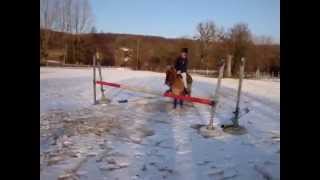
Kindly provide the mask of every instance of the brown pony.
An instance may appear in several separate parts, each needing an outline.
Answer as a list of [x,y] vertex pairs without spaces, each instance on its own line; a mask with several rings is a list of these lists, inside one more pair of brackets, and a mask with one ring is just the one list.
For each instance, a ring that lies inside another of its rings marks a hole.
[[[187,87],[184,87],[182,76],[176,72],[175,68],[172,67],[166,71],[166,75],[165,84],[169,86],[170,89],[166,92],[171,92],[175,95],[189,95],[190,97],[191,93],[192,81],[193,81],[191,76],[188,73],[187,76]],[[176,107],[177,99],[175,99],[174,102],[174,107]],[[182,107],[183,102],[184,101],[180,100],[180,104]]]

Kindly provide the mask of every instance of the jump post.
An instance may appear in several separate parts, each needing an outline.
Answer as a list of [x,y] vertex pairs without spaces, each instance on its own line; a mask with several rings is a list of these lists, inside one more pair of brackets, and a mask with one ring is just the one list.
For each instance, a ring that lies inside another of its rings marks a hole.
[[[100,63],[101,59],[100,54],[97,50],[96,55],[96,57],[98,66],[99,76],[100,81],[103,81],[102,78],[101,61]],[[103,85],[100,85],[101,94],[101,98],[99,102],[102,104],[105,104],[111,102],[110,100],[105,97]]]
[[96,58],[94,54],[93,59],[93,103],[94,105],[97,104],[96,95]]
[[240,73],[238,89],[237,96],[237,100],[235,113],[235,117],[233,122],[235,127],[238,127],[239,125],[239,109],[241,93],[242,88],[242,84],[244,76],[245,59],[243,58],[241,58]]
[[[224,131],[229,133],[232,134],[239,135],[243,134],[247,132],[245,128],[245,127],[239,125],[240,111],[240,101],[242,88],[242,84],[244,76],[245,60],[246,59],[242,57],[241,60],[239,76],[239,81],[237,94],[236,109],[235,107],[234,117],[231,119],[232,123],[233,124],[227,124],[221,125],[221,127]],[[247,113],[249,112],[248,110]]]
[[[220,61],[219,74],[216,88],[214,94],[213,99],[202,98],[198,97],[186,96],[178,96],[171,93],[165,92],[167,93],[156,92],[152,90],[140,87],[134,87],[122,84],[115,83],[111,82],[107,82],[102,80],[102,73],[101,66],[100,62],[97,62],[97,56],[99,59],[99,55],[96,53],[93,57],[93,92],[94,104],[98,104],[96,97],[96,85],[99,84],[100,86],[102,96],[101,100],[107,100],[108,103],[110,100],[105,98],[103,86],[108,86],[116,88],[120,88],[138,92],[150,94],[163,97],[168,97],[180,100],[188,101],[201,104],[208,105],[211,107],[211,117],[208,125],[201,125],[200,130],[206,135],[202,135],[209,137],[218,136],[217,132],[213,126],[213,121],[219,99],[219,93],[221,85],[221,81],[224,73],[225,61],[223,60]],[[241,93],[242,87],[242,83],[244,76],[245,58],[241,58],[240,70],[239,77],[239,83],[238,87],[237,96],[236,109],[234,113],[234,118],[231,119],[232,123],[231,125],[221,125],[221,127],[224,131],[228,131],[233,134],[242,134],[246,131],[244,127],[239,126],[239,122],[240,114],[239,110]],[[98,82],[96,79],[96,64],[98,63],[98,67],[100,79]]]
[[215,104],[210,107],[212,107],[211,112],[211,116],[210,121],[207,128],[209,129],[213,129],[214,128],[213,125],[213,121],[216,110],[217,105],[219,101],[219,92],[221,84],[221,81],[223,77],[225,64],[225,61],[222,59],[220,62],[220,66],[219,71],[218,80],[214,95],[214,101],[216,102]]
[[[93,92],[94,104],[98,104],[96,97],[96,84],[100,84],[101,96],[102,96],[100,102],[110,102],[110,100],[105,97],[103,86],[108,86],[112,87],[125,89],[133,91],[145,93],[154,95],[158,96],[174,98],[179,100],[183,100],[192,102],[202,104],[213,106],[215,105],[215,101],[209,99],[197,97],[187,96],[180,96],[174,95],[171,93],[161,93],[155,92],[151,90],[139,87],[134,87],[116,83],[103,81],[102,78],[102,74],[101,65],[99,61],[99,54],[97,51],[93,57]],[[100,80],[98,82],[96,79],[96,64],[98,64],[98,68]]]

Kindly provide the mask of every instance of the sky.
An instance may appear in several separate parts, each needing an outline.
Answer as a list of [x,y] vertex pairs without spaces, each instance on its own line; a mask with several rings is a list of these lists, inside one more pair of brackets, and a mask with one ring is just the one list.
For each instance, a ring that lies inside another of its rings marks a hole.
[[95,17],[95,26],[99,31],[117,33],[139,34],[161,36],[169,38],[173,38],[185,36],[191,37],[196,34],[196,27],[198,23],[209,20],[214,22],[218,26],[223,27],[226,31],[236,23],[246,23],[253,34],[259,36],[270,36],[276,42],[280,43],[280,0],[91,0],[93,12]]

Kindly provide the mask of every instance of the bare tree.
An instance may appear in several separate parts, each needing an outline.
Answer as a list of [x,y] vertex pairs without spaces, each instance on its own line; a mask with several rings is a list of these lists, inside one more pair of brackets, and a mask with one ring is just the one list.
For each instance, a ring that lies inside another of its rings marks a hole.
[[73,21],[72,26],[72,32],[74,32],[75,34],[86,33],[84,32],[89,32],[93,24],[93,16],[89,0],[73,0],[72,16]]
[[226,71],[225,72],[228,77],[230,77],[231,71],[230,73],[231,68],[230,66],[232,58],[231,46],[232,46],[230,39],[227,32],[225,31],[223,27],[219,27],[221,28],[217,28],[216,35],[216,42],[213,50],[215,55],[216,59],[225,59],[226,61],[226,66],[228,70]]
[[40,3],[40,29],[41,29],[45,30],[41,33],[40,34],[40,60],[44,60],[47,57],[48,53],[48,44],[50,40],[50,30],[52,30],[54,28],[55,22],[57,19],[57,14],[56,1],[52,0],[41,0]]
[[75,62],[79,62],[81,55],[81,43],[80,34],[84,33],[89,32],[92,27],[93,23],[93,16],[89,0],[74,0],[73,3],[73,14],[72,12],[73,22],[74,22],[72,27],[75,35],[74,44],[75,48],[74,57]]
[[95,26],[93,26],[90,31],[90,33],[96,34],[97,32],[97,28],[96,30]]
[[57,30],[62,32],[66,32],[78,34],[82,33],[89,32],[92,27],[94,18],[93,15],[89,0],[40,0],[40,28],[45,29]]
[[263,35],[259,36],[254,36],[253,38],[253,42],[257,45],[264,45],[268,44],[269,45],[274,43],[273,39],[271,37]]
[[71,29],[73,21],[72,14],[72,1],[74,0],[61,0],[65,3],[63,5],[63,9],[64,13],[62,13],[63,17],[62,15],[63,20],[62,18],[63,27],[62,25],[63,31],[65,31],[71,33],[72,31],[72,27]]
[[230,30],[229,33],[229,37],[231,44],[231,51],[233,56],[232,73],[234,76],[236,73],[236,72],[239,68],[240,60],[242,57],[246,57],[249,49],[252,44],[252,38],[251,33],[249,29],[247,24],[241,23],[237,23],[239,24],[235,24]]
[[57,14],[56,1],[54,0],[41,0],[40,3],[40,28],[45,29],[53,29],[55,22],[57,18]]
[[72,7],[72,1],[74,0],[53,0],[51,1],[55,1],[55,5],[57,13],[56,14],[57,20],[56,18],[55,27],[54,25],[55,30],[62,32],[67,32],[71,33],[72,15],[71,17]]
[[[70,52],[72,56],[68,56],[67,59],[71,59],[72,63],[78,61],[80,56],[81,43],[80,34],[89,32],[91,30],[94,20],[89,0],[40,0],[41,5],[40,8],[40,28],[47,30],[55,30],[70,33],[74,35],[68,43],[65,39],[66,44],[65,48],[70,50],[65,50],[65,52]],[[48,33],[43,33],[42,42],[42,49],[47,49],[49,38]]]
[[206,22],[200,22],[197,26],[197,32],[196,39],[198,40],[200,48],[199,47],[200,53],[200,60],[207,68],[208,66],[208,59],[207,59],[209,48],[210,50],[210,46],[216,39],[217,31],[216,26],[212,21],[208,21]]
[[[258,77],[262,68],[262,70],[266,70],[265,66],[266,67],[268,67],[271,66],[269,65],[271,57],[269,56],[273,54],[269,51],[271,50],[270,47],[273,43],[273,41],[271,37],[267,36],[255,36],[253,42],[254,40],[255,45],[260,47],[259,50],[258,61],[257,59],[255,63],[256,73]],[[257,47],[256,48],[257,50]]]

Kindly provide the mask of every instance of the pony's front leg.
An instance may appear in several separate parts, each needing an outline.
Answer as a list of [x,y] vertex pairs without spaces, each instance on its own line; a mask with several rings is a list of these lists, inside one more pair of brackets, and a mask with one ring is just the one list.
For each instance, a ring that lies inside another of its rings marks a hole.
[[179,104],[180,102],[180,107],[183,107],[183,100],[180,100]]
[[174,99],[173,105],[174,103],[174,109],[176,109],[177,103],[177,99]]
[[191,94],[192,84],[188,84],[187,89],[187,95],[191,96]]
[[168,91],[167,89],[165,93],[169,93],[172,92],[172,89],[170,85]]

